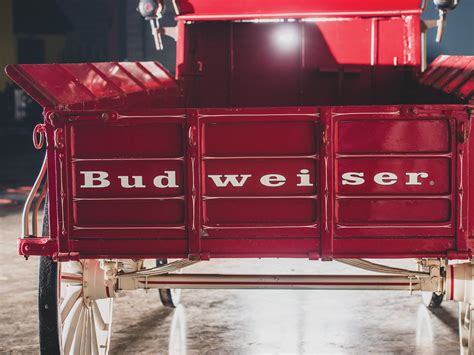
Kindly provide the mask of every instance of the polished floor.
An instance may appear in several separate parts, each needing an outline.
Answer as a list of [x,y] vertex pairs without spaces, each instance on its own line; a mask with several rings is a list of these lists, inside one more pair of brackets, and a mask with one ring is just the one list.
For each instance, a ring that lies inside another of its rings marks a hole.
[[[127,293],[115,301],[111,354],[325,354],[458,354],[457,305],[448,302],[434,313],[423,307],[420,294],[411,295],[407,292],[369,291],[208,290],[183,290],[182,305],[172,311],[161,306],[157,290]],[[36,302],[37,259],[24,260],[16,255],[16,239],[19,234],[20,212],[14,207],[0,211],[0,258],[4,267],[0,269],[0,352],[35,353],[38,348]],[[318,262],[302,260],[272,260],[214,260],[189,267],[189,272],[240,273],[357,273],[362,272],[336,262]],[[414,267],[414,262],[410,260],[391,264]]]
[[[119,353],[123,350],[138,352],[182,354],[214,354],[218,353],[247,354],[274,354],[278,353],[299,354],[367,354],[458,354],[457,304],[447,304],[435,312],[427,311],[419,294],[411,296],[407,292],[365,291],[220,290],[183,290],[182,303],[174,312],[153,304],[157,295],[150,290],[146,296],[141,290],[140,301],[131,294],[117,300],[115,311],[116,316],[112,341],[112,352]],[[265,260],[249,261],[236,260],[232,261],[213,261],[190,267],[189,272],[270,272],[307,273],[314,272],[333,273],[358,271],[340,264],[302,261],[298,260]],[[121,316],[120,309],[135,309],[136,314],[128,312],[126,317]],[[404,265],[412,266],[413,262],[405,262]]]

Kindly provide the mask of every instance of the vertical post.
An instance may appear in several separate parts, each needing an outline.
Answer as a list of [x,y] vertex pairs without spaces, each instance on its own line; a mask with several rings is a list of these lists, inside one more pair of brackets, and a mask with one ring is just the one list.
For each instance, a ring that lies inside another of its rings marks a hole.
[[472,143],[468,141],[468,118],[469,113],[463,112],[454,112],[453,116],[456,120],[450,120],[452,133],[454,131],[458,139],[452,139],[452,149],[455,153],[452,158],[455,163],[456,170],[453,174],[452,179],[456,182],[453,187],[455,192],[454,201],[456,201],[456,207],[451,209],[455,210],[456,219],[455,223],[456,227],[456,248],[458,252],[464,252],[469,250],[469,220],[468,218],[469,208],[468,204],[469,200],[470,177],[469,172],[469,163],[468,159],[473,159],[469,155],[469,145]]
[[321,138],[320,181],[320,189],[321,221],[321,259],[328,260],[332,259],[333,253],[333,201],[335,196],[333,183],[334,179],[333,173],[334,167],[334,162],[332,149],[333,145],[333,120],[331,108],[322,108],[320,112],[321,128]]
[[192,260],[200,260],[201,244],[200,234],[201,226],[201,192],[200,181],[201,163],[200,144],[201,146],[200,134],[199,113],[197,109],[187,110],[187,126],[186,124],[187,144],[186,168],[187,184],[186,196],[187,204],[187,221],[188,243],[188,257]]
[[48,165],[48,187],[49,191],[48,198],[48,205],[50,237],[57,238],[59,253],[68,253],[70,249],[69,246],[69,232],[68,234],[69,212],[67,194],[68,189],[66,154],[67,153],[65,136],[66,126],[62,117],[56,112],[50,112],[45,115],[47,139],[48,143],[47,147]]

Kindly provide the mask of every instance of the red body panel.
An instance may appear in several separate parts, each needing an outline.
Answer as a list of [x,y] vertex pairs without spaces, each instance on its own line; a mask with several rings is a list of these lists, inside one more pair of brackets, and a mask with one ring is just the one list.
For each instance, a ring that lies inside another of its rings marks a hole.
[[474,56],[443,56],[445,55],[439,57],[431,64],[429,69],[422,75],[420,82],[425,85],[432,87],[433,91],[438,90],[446,94],[452,94],[462,99],[470,101],[471,104],[474,103]]
[[418,15],[403,16],[382,18],[363,17],[327,19],[323,21],[309,22],[304,21],[264,23],[220,21],[181,23],[179,36],[177,73],[183,88],[186,107],[243,107],[321,105],[355,105],[388,104],[415,102],[418,85],[415,75],[420,65],[420,32]]
[[362,1],[340,0],[324,1],[302,0],[285,1],[265,0],[248,0],[217,2],[213,0],[178,0],[179,18],[189,20],[222,20],[252,18],[293,18],[317,16],[335,16],[348,15],[355,16],[366,15],[379,16],[406,13],[421,12],[421,2],[417,0],[389,1],[369,0]]
[[[51,219],[51,239],[58,241],[56,253],[81,257],[149,257],[156,256],[179,257],[305,257],[309,258],[376,257],[413,257],[467,254],[470,246],[463,220],[468,221],[467,200],[460,197],[468,188],[468,179],[459,166],[467,163],[468,152],[458,136],[458,127],[468,121],[463,106],[391,106],[319,107],[244,109],[208,109],[117,111],[105,123],[100,112],[58,112],[53,122],[47,122]],[[103,187],[86,187],[86,173],[94,172],[93,185],[111,184]],[[64,132],[64,147],[53,144],[57,130]],[[355,185],[353,177],[343,178],[343,174],[351,172],[361,179]],[[135,182],[133,177],[140,177],[139,187],[126,187]],[[125,187],[119,176],[127,177]]]
[[112,62],[108,63],[100,63],[12,65],[6,67],[6,74],[27,92],[43,107],[60,107],[64,109],[95,109],[119,107],[138,107],[155,104],[165,107],[177,105],[178,87],[175,79],[157,62]]

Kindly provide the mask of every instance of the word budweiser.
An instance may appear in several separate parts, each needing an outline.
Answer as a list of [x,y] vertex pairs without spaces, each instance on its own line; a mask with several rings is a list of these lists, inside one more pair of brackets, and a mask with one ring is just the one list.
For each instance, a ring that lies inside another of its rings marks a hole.
[[[148,181],[144,181],[143,176],[117,176],[111,178],[107,172],[103,171],[81,171],[80,173],[84,179],[84,183],[79,187],[84,188],[105,188],[109,186],[115,181],[119,183],[121,187],[126,189],[133,188],[146,188],[148,183],[157,188],[179,188],[176,176],[176,171],[164,171],[164,174],[156,176]],[[366,176],[365,172],[346,172],[341,175],[341,181],[342,185],[361,185],[366,183],[369,178],[377,185],[391,185],[395,184],[399,181],[406,185],[422,185],[424,180],[430,176],[425,172],[407,172],[400,176],[392,172],[379,172],[370,177]],[[252,179],[257,178],[261,185],[268,187],[279,187],[286,184],[287,179],[284,175],[274,173],[256,177],[246,174],[206,175],[216,187],[244,187],[247,182]],[[297,180],[296,186],[305,187],[314,186],[308,169],[302,169],[296,174]]]

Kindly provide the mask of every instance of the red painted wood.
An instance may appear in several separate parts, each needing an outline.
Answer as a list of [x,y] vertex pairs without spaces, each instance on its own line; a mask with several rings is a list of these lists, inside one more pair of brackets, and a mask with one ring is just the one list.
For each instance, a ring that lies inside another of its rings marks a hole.
[[180,17],[184,19],[197,19],[201,20],[206,19],[229,19],[281,17],[298,17],[322,15],[355,15],[368,14],[386,15],[397,14],[401,12],[420,12],[420,1],[416,0],[390,1],[367,0],[358,2],[347,0],[335,0],[323,2],[317,2],[309,0],[277,1],[263,0],[257,1],[249,0],[245,0],[230,2],[221,2],[217,4],[215,1],[205,0],[178,0],[177,3],[180,13]]

